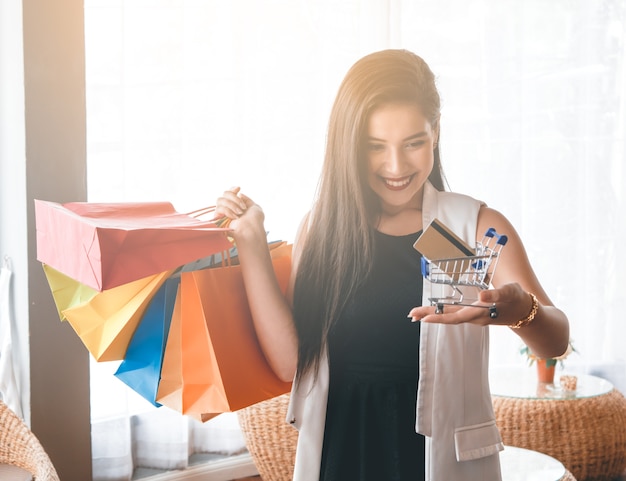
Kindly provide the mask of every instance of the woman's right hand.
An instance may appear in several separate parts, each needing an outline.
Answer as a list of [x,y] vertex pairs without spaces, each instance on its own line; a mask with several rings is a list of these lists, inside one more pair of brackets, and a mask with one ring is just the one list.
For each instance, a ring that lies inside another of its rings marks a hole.
[[217,199],[216,207],[215,211],[217,218],[228,217],[231,221],[229,225],[232,235],[236,242],[240,241],[253,240],[261,236],[265,242],[266,234],[264,228],[264,213],[261,207],[248,197],[241,193],[240,187],[235,187],[224,192],[222,196]]

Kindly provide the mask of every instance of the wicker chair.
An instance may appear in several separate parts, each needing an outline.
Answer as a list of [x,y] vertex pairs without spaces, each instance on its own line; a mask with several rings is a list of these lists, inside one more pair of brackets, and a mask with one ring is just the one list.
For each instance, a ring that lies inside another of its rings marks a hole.
[[59,477],[49,457],[36,437],[20,417],[15,414],[5,403],[0,400],[0,464],[15,466],[29,472],[35,481],[59,481]]
[[289,394],[285,394],[256,404],[238,411],[238,418],[248,450],[263,481],[291,481],[293,477],[295,454],[298,432],[286,422],[286,416],[289,399]]
[[612,481],[619,477],[626,467],[626,398],[615,389],[605,395],[579,399],[575,401],[565,400],[547,401],[543,399],[531,400],[501,397],[493,397],[496,420],[505,444],[541,452],[559,460],[578,481]]

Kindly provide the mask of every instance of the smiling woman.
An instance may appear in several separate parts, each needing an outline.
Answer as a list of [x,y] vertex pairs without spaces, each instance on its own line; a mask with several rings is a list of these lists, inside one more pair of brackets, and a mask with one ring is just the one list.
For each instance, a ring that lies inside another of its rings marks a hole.
[[[446,175],[452,187],[498,206],[517,225],[538,273],[556,303],[569,313],[577,348],[589,366],[613,366],[623,358],[621,342],[626,328],[619,322],[626,284],[626,273],[614,267],[626,264],[626,253],[618,242],[626,236],[626,225],[618,221],[626,193],[622,128],[626,120],[624,75],[626,6],[606,0],[576,4],[563,0],[540,6],[511,0],[450,0],[447,10],[423,1],[367,2],[363,1],[235,2],[144,2],[85,0],[89,201],[171,200],[181,212],[213,201],[228,185],[239,185],[263,206],[270,237],[292,240],[303,213],[309,210],[323,158],[325,129],[335,90],[347,66],[366,53],[396,46],[416,51],[431,63],[443,99],[441,120],[428,122],[397,138],[373,131],[368,157],[373,161],[380,155],[411,157],[421,152],[420,141],[434,144],[444,132]],[[150,453],[147,442],[160,440],[148,427],[162,421],[179,445],[167,453],[181,453],[178,462],[164,461],[170,468],[188,465],[187,427],[181,430],[162,408],[152,410],[131,400],[121,383],[116,384],[109,366],[95,365],[92,370],[94,427],[102,418],[115,418],[129,438],[111,443],[106,436],[94,440],[94,453],[103,453],[96,467],[117,458],[127,471],[117,479],[128,479],[134,469],[129,432],[138,426],[145,431],[135,449]],[[386,168],[373,181],[392,207],[418,181],[419,171]],[[502,364],[519,362],[517,337],[496,331],[491,355]],[[237,452],[236,441],[229,446],[213,433],[198,436],[212,451]],[[130,421],[129,412],[150,416],[150,423]],[[617,363],[616,378],[625,379],[626,367]],[[233,440],[239,435],[234,424],[227,424]],[[415,142],[408,137],[425,132]]]

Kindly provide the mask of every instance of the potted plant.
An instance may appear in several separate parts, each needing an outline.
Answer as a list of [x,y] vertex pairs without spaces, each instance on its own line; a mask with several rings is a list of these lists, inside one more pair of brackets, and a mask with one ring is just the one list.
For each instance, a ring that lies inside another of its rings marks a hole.
[[554,383],[555,368],[557,363],[563,365],[563,361],[573,352],[576,352],[571,340],[570,341],[566,350],[562,355],[553,358],[543,359],[538,357],[532,353],[528,346],[525,345],[520,348],[520,354],[525,355],[528,361],[528,365],[530,366],[536,363],[537,369],[538,381],[544,383]]

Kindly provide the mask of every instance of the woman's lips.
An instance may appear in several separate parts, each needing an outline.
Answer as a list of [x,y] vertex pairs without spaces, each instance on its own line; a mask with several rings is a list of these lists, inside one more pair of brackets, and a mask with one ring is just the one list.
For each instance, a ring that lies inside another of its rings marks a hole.
[[398,178],[389,178],[381,177],[384,184],[388,189],[396,191],[402,190],[406,188],[410,183],[414,175]]

